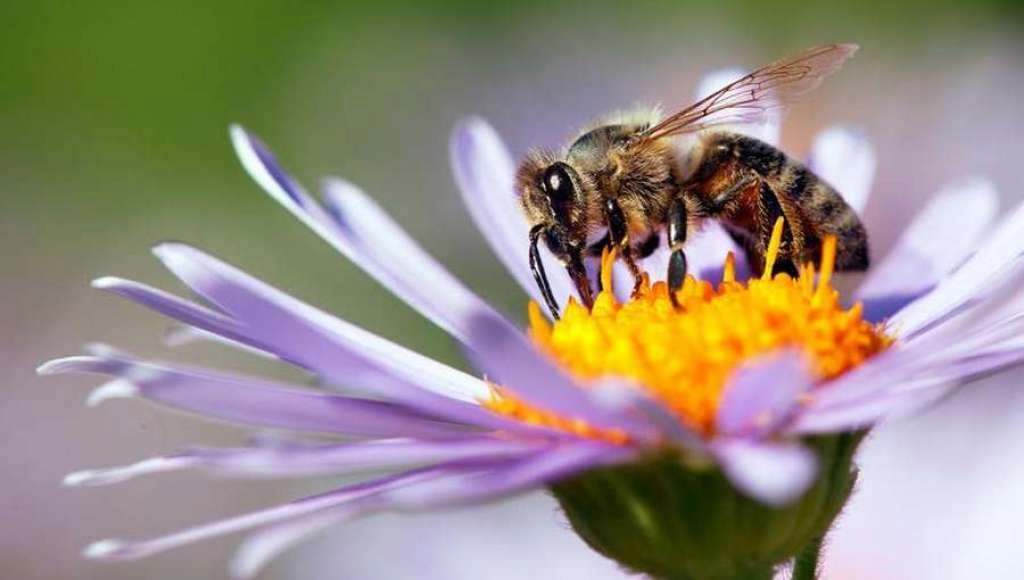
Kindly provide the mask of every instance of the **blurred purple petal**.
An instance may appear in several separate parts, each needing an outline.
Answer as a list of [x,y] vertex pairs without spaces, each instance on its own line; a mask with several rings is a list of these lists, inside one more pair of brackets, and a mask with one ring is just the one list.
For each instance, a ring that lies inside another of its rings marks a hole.
[[827,406],[815,406],[800,415],[786,431],[800,436],[849,431],[867,428],[884,419],[893,418],[919,411],[948,395],[960,383],[949,382],[932,384],[931,387],[902,392],[879,392],[857,399]]
[[807,166],[836,189],[851,208],[858,214],[862,214],[869,198],[876,170],[877,162],[875,151],[869,140],[858,132],[843,127],[833,127],[819,134],[812,144]]
[[467,324],[472,315],[482,312],[497,316],[493,309],[427,253],[371,199],[353,185],[336,177],[324,181],[323,187],[325,204],[337,227],[338,235],[345,240],[349,249],[347,256],[355,263],[379,280],[383,286],[453,336],[465,344],[468,331]]
[[905,338],[911,337],[918,332],[929,328],[932,323],[955,311],[992,283],[994,278],[1005,272],[1024,251],[1024,204],[1018,206],[997,225],[992,233],[988,235],[975,252],[963,265],[943,280],[929,293],[908,306],[893,317],[892,326]]
[[799,443],[760,442],[743,439],[721,439],[713,442],[711,448],[725,474],[740,491],[764,503],[778,506],[786,504],[796,499],[812,484],[817,473],[817,461],[814,453]]
[[[899,241],[886,257],[870,271],[855,295],[857,299],[874,306],[873,319],[878,319],[883,315],[877,308],[888,299],[892,307],[901,306],[893,297],[916,297],[928,291],[949,273],[962,264],[975,249],[979,240],[987,232],[998,205],[998,195],[991,183],[978,179],[969,179],[949,185],[930,200],[903,231]],[[935,233],[951,225],[956,223],[957,233],[956,244],[935,239]],[[888,317],[895,310],[883,314]]]
[[154,251],[169,269],[197,293],[246,322],[245,332],[273,346],[273,350],[291,360],[336,380],[356,382],[360,387],[377,390],[384,397],[419,397],[421,388],[464,401],[475,401],[488,396],[490,391],[482,381],[365,331],[298,300],[201,251],[183,244],[163,244]]
[[398,486],[421,484],[446,473],[439,469],[424,469],[390,476],[337,489],[333,491],[262,510],[205,524],[162,537],[136,542],[126,542],[119,540],[103,540],[88,546],[84,553],[86,557],[105,560],[133,560],[199,541],[253,528],[266,526],[279,522],[292,520],[309,514],[320,513],[341,508]]
[[486,435],[468,437],[450,437],[446,440],[398,439],[322,444],[294,444],[239,448],[204,448],[184,451],[166,456],[149,458],[126,466],[78,471],[65,477],[65,485],[90,486],[118,483],[146,474],[197,468],[223,475],[260,478],[289,477],[347,473],[388,468],[414,467],[428,464],[517,458],[540,451],[553,443],[499,439]]
[[592,468],[613,464],[632,457],[637,453],[634,449],[592,441],[566,442],[528,457],[477,471],[466,471],[459,475],[435,479],[416,486],[410,486],[386,491],[381,494],[381,500],[392,507],[402,509],[418,509],[470,504],[549,484]]
[[716,422],[716,432],[726,435],[760,438],[775,431],[779,425],[788,420],[801,395],[811,389],[813,378],[809,373],[804,355],[796,351],[784,351],[748,363],[738,370],[726,388],[717,413]]
[[337,509],[319,513],[314,513],[288,521],[270,526],[252,533],[240,545],[230,563],[230,574],[233,579],[246,580],[257,576],[269,562],[296,544],[330,527],[360,516],[359,506],[351,506],[350,509]]
[[[474,222],[498,257],[524,290],[539,304],[545,304],[530,271],[528,257],[528,225],[523,215],[513,183],[515,168],[514,161],[494,129],[483,119],[472,117],[463,120],[455,127],[450,142],[450,155],[455,179],[463,198],[464,204]],[[541,252],[553,295],[561,302],[576,293],[568,275],[546,248],[542,247]]]
[[179,409],[227,421],[251,425],[316,432],[385,437],[404,436],[430,438],[447,438],[468,432],[465,425],[439,422],[386,403],[323,393],[238,375],[219,373],[205,369],[167,366],[122,359],[81,356],[55,360],[39,368],[42,374],[65,373],[95,373],[116,376],[128,390],[123,395],[137,396]]

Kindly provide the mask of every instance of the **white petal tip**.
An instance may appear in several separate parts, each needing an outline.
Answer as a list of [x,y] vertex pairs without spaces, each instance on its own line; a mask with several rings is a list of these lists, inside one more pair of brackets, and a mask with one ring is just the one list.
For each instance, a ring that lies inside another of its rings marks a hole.
[[67,357],[51,360],[43,363],[37,367],[35,371],[37,375],[44,376],[61,374],[69,371],[70,362],[76,357]]
[[87,398],[87,406],[94,407],[110,399],[127,398],[131,398],[137,395],[139,391],[138,387],[132,383],[122,379],[117,379],[100,386],[93,390]]
[[322,190],[329,203],[334,198],[341,196],[361,195],[365,195],[361,189],[349,181],[345,179],[335,176],[329,176],[321,180]]
[[182,468],[188,465],[188,460],[181,457],[153,457],[129,465],[110,468],[82,470],[68,474],[63,480],[63,485],[74,487],[108,485],[123,482],[145,474],[169,471]]
[[107,289],[121,285],[126,281],[122,278],[111,276],[98,277],[91,282],[91,287],[98,289]]
[[124,549],[126,544],[119,540],[111,539],[107,539],[92,543],[84,549],[82,553],[85,558],[102,560],[107,559],[115,559]]
[[99,485],[96,483],[98,472],[101,470],[83,470],[67,474],[63,479],[62,484],[66,486],[73,487],[95,485]]

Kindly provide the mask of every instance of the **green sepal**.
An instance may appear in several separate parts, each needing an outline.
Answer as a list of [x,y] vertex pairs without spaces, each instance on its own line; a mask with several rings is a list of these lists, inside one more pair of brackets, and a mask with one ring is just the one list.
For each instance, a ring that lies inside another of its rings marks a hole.
[[594,469],[552,486],[552,490],[577,534],[592,548],[631,570],[667,580],[756,580],[772,578],[775,568],[796,556],[804,547],[822,538],[851,494],[856,475],[852,459],[863,432],[810,438],[805,442],[819,456],[819,477],[803,495],[782,508],[765,505],[737,491],[718,468],[712,465],[699,468],[675,450],[664,450],[624,465]]

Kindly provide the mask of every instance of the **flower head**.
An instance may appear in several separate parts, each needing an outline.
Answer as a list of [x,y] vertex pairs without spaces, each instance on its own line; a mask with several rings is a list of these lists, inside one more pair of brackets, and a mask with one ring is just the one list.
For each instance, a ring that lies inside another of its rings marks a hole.
[[[288,476],[390,469],[394,474],[152,540],[96,542],[85,553],[97,559],[133,559],[220,534],[256,528],[232,564],[235,575],[248,576],[293,542],[331,525],[372,512],[470,504],[537,488],[552,488],[574,526],[591,545],[632,568],[656,574],[722,574],[747,566],[770,569],[826,529],[850,492],[852,454],[862,433],[879,420],[925,407],[975,377],[1024,360],[1024,304],[1014,295],[1024,276],[1024,208],[1015,211],[976,245],[994,212],[995,194],[985,182],[965,182],[939,195],[907,229],[902,240],[853,295],[857,303],[847,307],[830,283],[831,253],[793,279],[783,274],[745,281],[728,252],[728,239],[712,227],[690,250],[698,277],[686,281],[676,310],[658,281],[644,286],[635,298],[617,297],[612,257],[606,256],[603,291],[592,312],[571,301],[562,320],[553,325],[533,306],[529,337],[434,261],[365,194],[341,179],[327,180],[322,206],[281,168],[265,146],[238,126],[230,133],[244,167],[265,190],[306,225],[463,345],[477,375],[456,370],[325,313],[195,248],[180,243],[162,244],[153,251],[203,302],[187,300],[140,283],[108,276],[93,284],[186,324],[178,339],[209,339],[278,359],[316,375],[325,388],[315,389],[210,369],[144,360],[108,347],[44,364],[41,373],[86,372],[115,377],[90,395],[90,405],[115,398],[138,397],[224,421],[296,433],[335,435],[336,441],[260,441],[247,448],[188,449],[123,467],[73,473],[65,481],[73,486],[113,483],[146,473],[196,468],[243,477]],[[456,175],[472,215],[500,259],[535,301],[539,299],[527,266],[526,231],[512,192],[513,163],[492,128],[472,119],[458,127],[451,143]],[[856,206],[863,206],[875,159],[863,139],[833,130],[816,145],[811,164]],[[965,232],[955,245],[935,241],[934,225],[955,216]],[[679,547],[712,517],[718,531],[683,550]],[[571,281],[556,271],[550,281],[555,296],[571,296]]]

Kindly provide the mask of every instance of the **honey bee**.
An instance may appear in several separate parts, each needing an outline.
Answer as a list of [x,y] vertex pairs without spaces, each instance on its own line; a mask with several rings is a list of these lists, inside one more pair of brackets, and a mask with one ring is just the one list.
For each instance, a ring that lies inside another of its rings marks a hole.
[[[530,227],[530,268],[553,316],[558,319],[558,305],[550,288],[537,247],[541,239],[567,270],[583,302],[590,307],[594,298],[583,260],[612,246],[631,272],[637,289],[643,280],[637,261],[651,254],[660,244],[663,231],[671,253],[666,277],[672,296],[682,285],[688,268],[684,250],[688,232],[708,219],[717,220],[744,251],[754,274],[760,273],[773,226],[779,217],[784,219],[783,239],[775,269],[795,274],[798,264],[819,259],[822,238],[832,234],[838,239],[835,270],[864,271],[869,263],[867,236],[861,221],[834,188],[777,148],[752,137],[722,129],[725,124],[760,121],[768,110],[782,109],[818,86],[858,49],[855,44],[820,45],[755,70],[659,122],[654,116],[601,125],[580,135],[560,156],[544,150],[529,153],[516,173],[516,188]],[[684,147],[675,141],[679,136],[697,134],[695,142]]]

